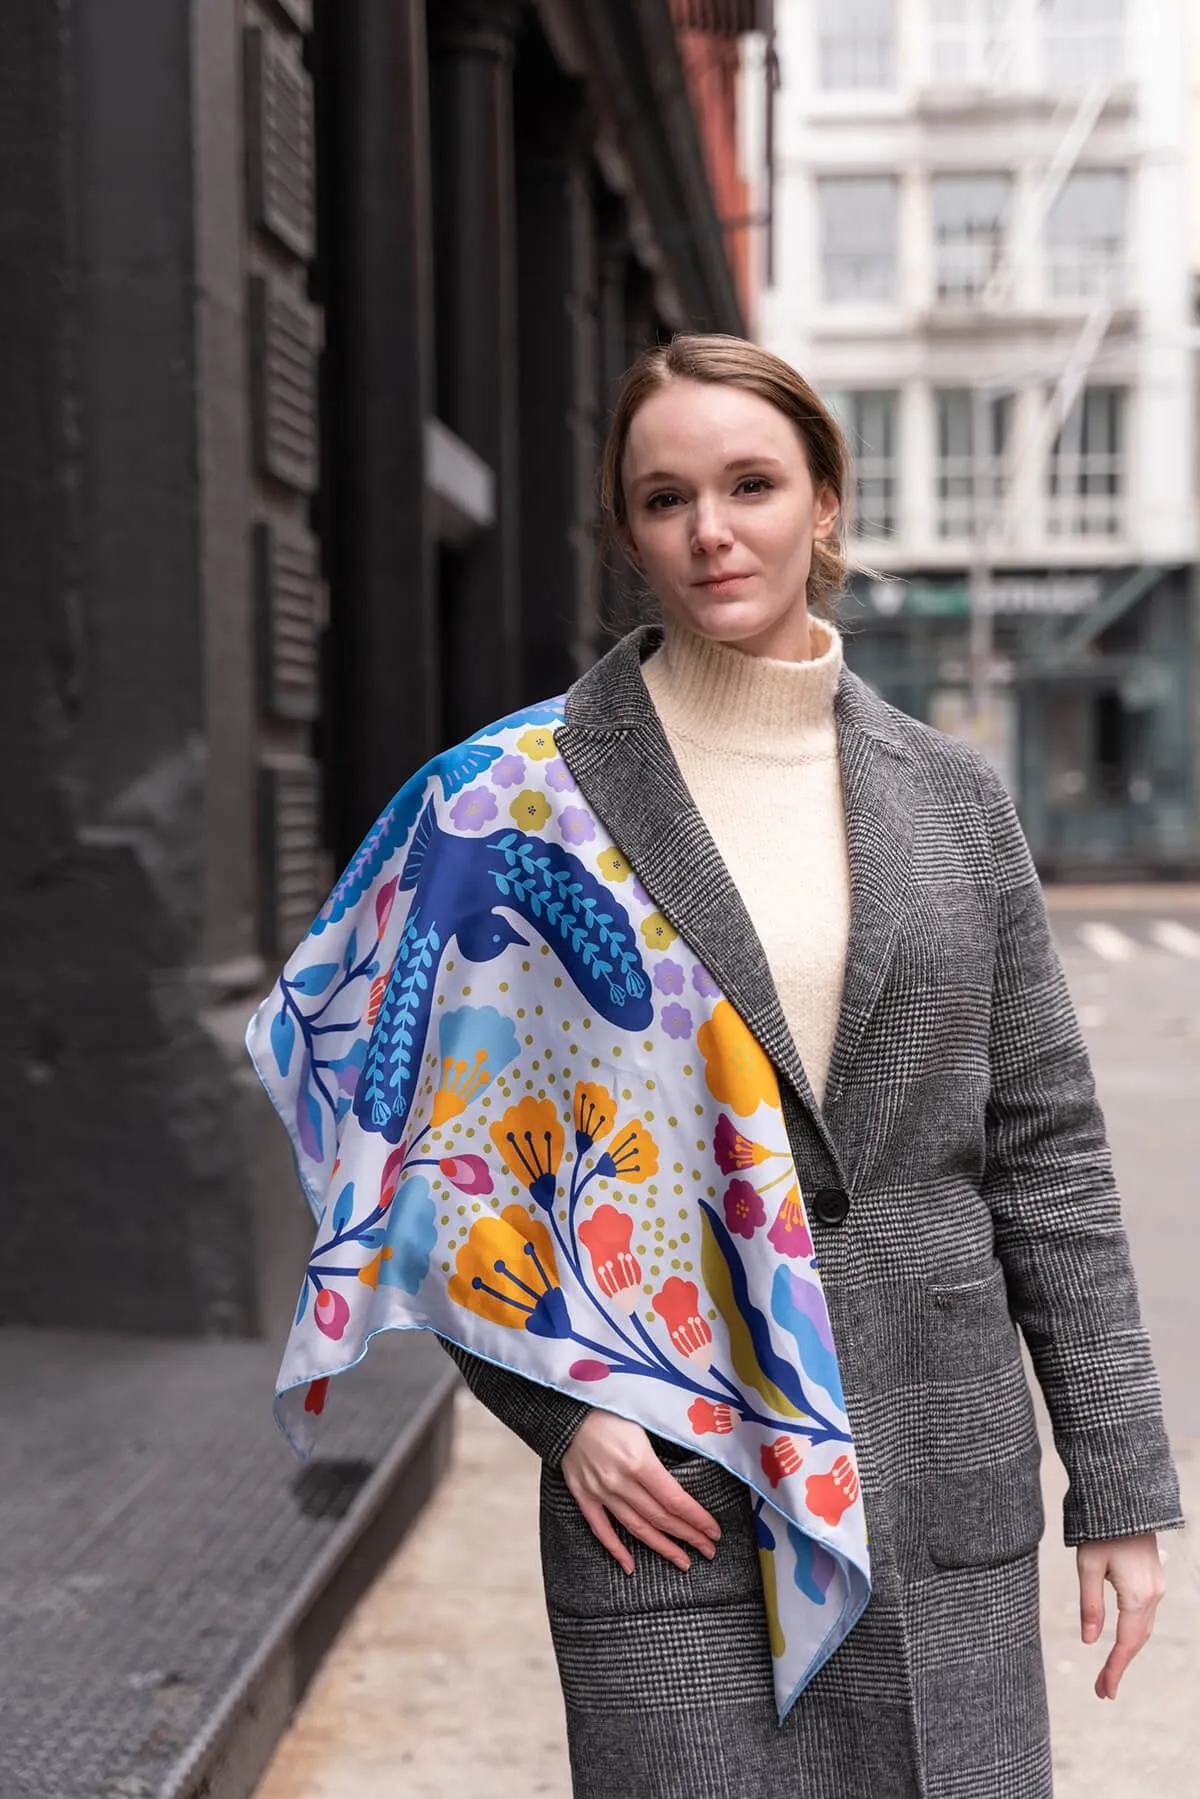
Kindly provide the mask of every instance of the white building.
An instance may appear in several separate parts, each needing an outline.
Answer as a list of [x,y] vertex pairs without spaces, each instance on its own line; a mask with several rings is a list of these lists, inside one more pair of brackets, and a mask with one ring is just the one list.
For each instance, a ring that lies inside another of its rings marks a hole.
[[858,456],[852,520],[856,558],[899,583],[859,582],[865,613],[859,662],[906,706],[986,739],[1030,810],[1047,860],[1187,861],[1200,847],[1193,768],[1173,775],[1191,706],[1183,673],[1164,691],[1167,641],[1191,630],[1189,578],[1198,543],[1194,293],[1200,220],[1188,202],[1189,122],[1188,0],[778,0],[774,279],[760,300],[761,334],[835,402]]

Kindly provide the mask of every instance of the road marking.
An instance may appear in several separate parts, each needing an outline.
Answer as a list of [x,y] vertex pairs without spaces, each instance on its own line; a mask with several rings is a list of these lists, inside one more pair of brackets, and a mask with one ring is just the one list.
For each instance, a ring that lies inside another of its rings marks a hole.
[[1111,925],[1099,922],[1090,922],[1080,926],[1079,939],[1090,949],[1104,960],[1112,962],[1124,962],[1130,960],[1136,952],[1136,945],[1132,939]]
[[1160,947],[1174,954],[1190,959],[1200,959],[1200,933],[1174,920],[1158,920],[1150,926],[1150,935]]

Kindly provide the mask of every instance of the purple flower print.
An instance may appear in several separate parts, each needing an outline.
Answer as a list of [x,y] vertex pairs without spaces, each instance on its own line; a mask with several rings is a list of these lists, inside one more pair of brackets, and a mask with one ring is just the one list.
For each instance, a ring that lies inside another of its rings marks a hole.
[[632,896],[638,905],[650,908],[654,907],[654,902],[640,881],[634,876],[631,889]]
[[692,984],[698,994],[708,999],[715,996],[720,992],[718,984],[710,973],[701,965],[697,964],[693,971],[692,978]]
[[739,1235],[749,1240],[758,1226],[765,1222],[765,1210],[761,1196],[749,1181],[737,1179],[730,1183],[725,1193],[723,1202],[726,1224],[731,1233]]
[[665,1007],[660,1017],[660,1022],[666,1035],[675,1039],[682,1039],[691,1036],[694,1021],[691,1012],[682,1005],[672,1003]]
[[590,813],[581,807],[568,806],[561,812],[559,819],[559,827],[564,842],[577,845],[593,840],[596,834],[596,824]]
[[462,792],[451,808],[451,818],[457,829],[477,831],[497,817],[497,803],[493,794],[486,788],[476,787]]
[[521,756],[510,753],[503,756],[496,762],[491,771],[491,778],[496,785],[506,788],[514,787],[525,779],[525,761]]
[[663,994],[678,995],[684,991],[684,974],[680,964],[668,958],[658,964],[654,973],[654,983]]
[[562,758],[556,758],[547,764],[544,772],[546,784],[554,791],[565,793],[575,792],[577,790],[575,781]]

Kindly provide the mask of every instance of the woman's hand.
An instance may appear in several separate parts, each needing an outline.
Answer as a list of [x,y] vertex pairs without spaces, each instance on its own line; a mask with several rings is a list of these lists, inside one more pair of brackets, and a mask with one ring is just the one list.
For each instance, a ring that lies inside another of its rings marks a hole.
[[1118,1611],[1115,1643],[1094,1685],[1097,1697],[1115,1699],[1125,1670],[1150,1638],[1157,1608],[1165,1589],[1156,1536],[1152,1533],[1133,1537],[1085,1543],[1077,1548],[1081,1609],[1081,1636],[1085,1645],[1098,1641],[1105,1622],[1104,1584],[1106,1579],[1115,1587]]
[[560,1464],[564,1479],[595,1537],[614,1557],[627,1575],[633,1572],[633,1559],[610,1523],[610,1515],[636,1538],[686,1572],[691,1562],[676,1537],[711,1559],[721,1530],[710,1514],[686,1493],[657,1456],[644,1428],[602,1409],[593,1409],[575,1434]]

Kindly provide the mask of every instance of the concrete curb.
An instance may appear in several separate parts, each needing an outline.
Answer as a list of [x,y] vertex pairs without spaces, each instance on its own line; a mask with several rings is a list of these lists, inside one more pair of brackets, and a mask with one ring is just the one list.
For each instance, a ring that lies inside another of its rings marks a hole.
[[448,1364],[385,1458],[365,1484],[318,1559],[204,1725],[178,1759],[159,1789],[158,1799],[251,1799],[274,1750],[341,1625],[386,1563],[436,1489],[449,1462],[453,1436],[453,1399],[460,1380],[456,1369]]

